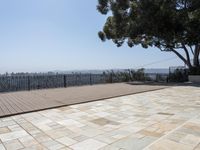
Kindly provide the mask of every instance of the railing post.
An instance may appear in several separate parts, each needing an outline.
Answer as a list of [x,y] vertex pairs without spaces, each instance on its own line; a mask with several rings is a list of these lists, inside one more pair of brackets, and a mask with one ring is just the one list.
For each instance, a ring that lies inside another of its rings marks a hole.
[[66,88],[67,87],[66,82],[66,75],[64,75],[64,87]]
[[111,83],[113,83],[113,75],[111,71]]
[[92,76],[90,72],[90,85],[92,85]]
[[28,90],[30,91],[31,90],[30,83],[30,76],[28,76]]
[[77,80],[78,76],[79,75],[75,74],[76,82],[75,81],[75,86],[79,85],[78,84],[78,80],[77,82],[78,78]]

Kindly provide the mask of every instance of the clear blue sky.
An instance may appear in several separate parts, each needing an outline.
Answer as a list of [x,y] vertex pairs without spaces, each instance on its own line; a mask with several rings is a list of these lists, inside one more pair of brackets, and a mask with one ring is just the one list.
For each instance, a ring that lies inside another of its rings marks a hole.
[[[96,11],[97,0],[84,1],[82,0],[7,0],[0,0],[0,7],[0,72],[15,72],[26,71],[30,72],[41,71],[62,70],[85,69],[99,69],[122,68],[133,68],[156,61],[174,57],[174,54],[161,52],[155,48],[144,49],[140,47],[128,48],[130,47],[125,46],[118,48],[110,41],[103,43],[100,40],[97,35],[98,31],[101,30],[107,16],[103,16]],[[179,65],[183,63],[177,59],[148,66],[148,68],[165,68],[172,65]]]

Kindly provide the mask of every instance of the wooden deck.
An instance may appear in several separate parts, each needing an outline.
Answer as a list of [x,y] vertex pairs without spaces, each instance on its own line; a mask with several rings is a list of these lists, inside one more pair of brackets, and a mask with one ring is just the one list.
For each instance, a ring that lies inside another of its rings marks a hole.
[[0,117],[4,117],[23,113],[30,112],[47,109],[50,108],[55,108],[61,106],[66,106],[68,105],[81,103],[99,100],[109,98],[126,95],[131,94],[160,89],[168,87],[169,86],[159,85],[140,85],[121,83],[118,83],[114,84],[106,84],[89,86],[75,87],[55,89],[40,90],[30,91],[19,92],[7,93],[1,93],[0,96]]

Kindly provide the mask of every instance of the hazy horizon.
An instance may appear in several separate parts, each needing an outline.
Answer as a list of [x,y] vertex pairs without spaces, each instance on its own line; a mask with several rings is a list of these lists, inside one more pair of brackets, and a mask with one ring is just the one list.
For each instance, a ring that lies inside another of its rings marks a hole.
[[[41,74],[52,73],[58,73],[63,74],[67,73],[65,74],[70,73],[101,73],[105,71],[119,71],[134,70],[142,69],[141,68],[120,68],[122,69],[118,68],[113,68],[111,69],[87,69],[81,70],[77,69],[73,70],[53,70],[37,72],[8,72],[0,73],[0,74],[4,75],[2,74],[12,74],[12,73],[16,74],[20,73],[18,74],[22,73],[26,74],[26,73],[30,74],[34,73],[32,74],[36,73],[40,74],[41,72]],[[145,69],[145,72],[148,73],[167,73],[169,72],[169,68],[144,68],[143,69]]]
[[[105,22],[106,16],[103,16],[96,11],[97,0],[88,2],[75,0],[71,1],[59,0],[55,1],[55,0],[8,0],[4,1],[0,1],[0,15],[1,19],[0,30],[0,47],[1,51],[0,60],[0,73],[11,72],[45,72],[55,70],[84,70],[122,68],[139,68],[148,64],[147,68],[167,68],[170,66],[179,66],[184,64],[171,53],[162,52],[156,48],[143,49],[139,46],[131,48],[125,45],[119,48],[118,48],[110,41],[102,43],[97,34],[99,30],[101,30]],[[160,63],[152,63],[152,62],[160,61]]]

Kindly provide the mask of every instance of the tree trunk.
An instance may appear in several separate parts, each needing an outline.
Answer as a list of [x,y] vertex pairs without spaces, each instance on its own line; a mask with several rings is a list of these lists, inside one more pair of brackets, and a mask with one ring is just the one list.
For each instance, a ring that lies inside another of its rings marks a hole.
[[193,63],[194,67],[200,67],[199,59],[200,51],[200,46],[198,45],[196,45],[195,48],[194,54],[194,58]]
[[198,43],[195,47],[194,53],[193,64],[192,68],[189,68],[189,74],[194,75],[200,75],[200,66],[199,59],[200,51],[200,47]]
[[186,53],[186,58],[182,56],[179,52],[173,49],[170,50],[175,53],[188,67],[189,71],[189,74],[194,75],[200,75],[200,64],[199,60],[200,52],[200,45],[197,45],[195,48],[194,55],[193,64],[192,66],[191,61],[189,55],[189,54],[186,48],[184,49]]

